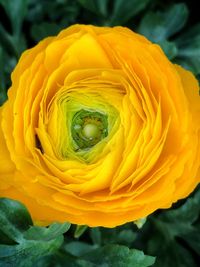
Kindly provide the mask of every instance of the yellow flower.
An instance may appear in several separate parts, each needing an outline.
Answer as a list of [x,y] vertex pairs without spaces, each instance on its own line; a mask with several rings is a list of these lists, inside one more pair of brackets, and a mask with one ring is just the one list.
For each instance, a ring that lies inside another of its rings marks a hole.
[[0,109],[0,148],[0,196],[16,199],[27,205],[35,222],[48,223],[55,221],[67,221],[78,224],[112,227],[145,217],[157,209],[170,207],[172,203],[187,196],[200,181],[200,138],[199,134],[200,124],[200,98],[198,94],[199,88],[197,81],[191,73],[172,63],[168,60],[158,45],[153,44],[142,36],[122,27],[115,28],[74,25],[62,31],[58,36],[47,38],[23,54],[12,75],[12,85],[8,92],[8,99]]

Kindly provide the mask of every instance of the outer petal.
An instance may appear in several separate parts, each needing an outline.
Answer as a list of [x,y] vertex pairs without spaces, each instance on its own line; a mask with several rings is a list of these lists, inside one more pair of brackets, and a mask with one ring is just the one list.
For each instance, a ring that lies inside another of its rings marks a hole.
[[[0,127],[0,145],[1,149],[0,158],[0,172],[3,173],[12,173],[15,169],[15,167],[12,161],[11,160],[9,151],[8,151],[4,135],[2,129],[1,125]],[[0,107],[0,123],[2,120],[2,113],[3,107]]]
[[2,122],[2,115],[3,107],[0,107],[0,146],[1,150],[0,157],[0,175],[1,173],[0,180],[0,197],[1,195],[1,190],[7,189],[9,187],[10,181],[9,183],[9,178],[11,178],[15,170],[15,166],[12,161],[10,157],[10,154],[7,147],[5,138],[4,133],[3,133],[1,124]]
[[188,100],[189,107],[190,113],[191,111],[190,122],[188,132],[189,136],[189,140],[188,144],[183,152],[184,155],[190,152],[190,157],[189,157],[185,166],[184,174],[176,181],[176,189],[174,193],[174,197],[175,201],[181,198],[188,196],[194,189],[200,181],[200,122],[200,99],[199,90],[200,90],[198,82],[192,73],[182,68],[181,66],[175,65],[177,71],[181,79],[184,91]]

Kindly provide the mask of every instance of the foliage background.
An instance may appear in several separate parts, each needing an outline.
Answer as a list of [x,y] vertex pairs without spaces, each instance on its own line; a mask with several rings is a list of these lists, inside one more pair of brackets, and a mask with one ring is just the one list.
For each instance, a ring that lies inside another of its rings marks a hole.
[[[89,228],[85,226],[78,226],[67,224],[53,224],[47,228],[33,226],[31,218],[25,207],[19,203],[6,199],[0,199],[0,266],[27,267],[31,266],[40,267],[60,267],[64,266],[83,267],[108,266],[121,267],[144,267],[148,266],[163,267],[197,267],[200,260],[200,188],[197,188],[188,199],[179,201],[169,210],[159,210],[145,220],[135,223],[130,223],[113,229],[99,228]],[[11,83],[10,75],[20,56],[24,50],[33,46],[44,37],[57,34],[60,30],[74,23],[79,23],[109,26],[121,25],[126,26],[146,36],[151,40],[161,45],[169,59],[191,70],[199,80],[200,74],[200,23],[198,14],[197,1],[191,1],[151,0],[29,0],[0,0],[0,105],[7,99],[6,93]],[[143,252],[154,257],[145,256]]]

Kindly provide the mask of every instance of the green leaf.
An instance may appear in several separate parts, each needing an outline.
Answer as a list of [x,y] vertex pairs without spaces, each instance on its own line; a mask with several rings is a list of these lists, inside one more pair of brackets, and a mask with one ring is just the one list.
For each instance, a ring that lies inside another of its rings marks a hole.
[[[39,267],[57,267],[66,266],[66,262],[68,267],[112,267],[110,266],[117,267],[144,267],[151,266],[155,261],[154,257],[144,255],[144,253],[140,251],[128,248],[124,246],[114,245],[108,245],[95,249],[94,250],[94,246],[88,245],[82,242],[74,242],[72,247],[72,243],[67,245],[66,252],[65,251],[61,251],[53,255],[41,258],[34,266]],[[80,247],[80,250],[75,248],[76,246]],[[73,254],[69,254],[67,251],[69,251]],[[79,257],[75,256],[78,255]]]
[[0,27],[1,45],[4,49],[9,55],[13,55],[18,59],[22,52],[26,47],[26,41],[21,31],[22,29],[22,24],[27,11],[27,0],[19,0],[15,1],[9,0],[0,0],[0,5],[2,5],[4,9],[10,20],[12,29],[12,33],[7,32],[1,24],[0,23]]
[[61,29],[61,27],[55,23],[44,22],[40,24],[33,24],[33,26],[31,28],[31,35],[34,40],[38,42],[39,41],[46,37],[56,35]]
[[[156,258],[155,267],[167,267],[171,266],[180,267],[197,267],[197,266],[190,252],[178,243],[176,242],[171,241],[166,243],[164,239],[160,236],[160,237],[156,239],[152,242],[152,240],[149,241],[149,250],[152,254],[156,253],[157,257]],[[156,241],[157,243],[155,247],[155,245]]]
[[75,230],[74,237],[77,238],[78,238],[87,230],[88,226],[84,225],[77,225]]
[[173,35],[181,30],[185,24],[188,18],[188,9],[186,5],[182,3],[178,4],[175,4],[171,6],[163,12],[156,12],[156,13],[151,11],[146,14],[142,19],[138,29],[138,32],[144,35],[149,39],[154,42],[160,42],[166,40]]
[[80,257],[89,252],[97,248],[97,245],[92,245],[84,242],[78,241],[71,241],[73,242],[66,243],[64,246],[64,250],[69,253],[75,256]]
[[119,245],[107,245],[105,246],[97,249],[83,256],[84,259],[90,261],[94,263],[98,266],[105,266],[126,267],[144,267],[151,266],[154,262],[155,261],[154,257],[144,255],[144,253],[138,250],[132,249],[130,249],[127,247]]
[[[131,223],[129,223],[124,225],[113,228],[105,228],[101,227],[91,228],[89,229],[89,233],[92,240],[93,244],[100,246],[102,245],[113,244],[118,244],[127,246],[131,246],[137,235],[137,228]],[[135,228],[136,232],[133,231],[133,228]]]
[[90,231],[90,236],[93,242],[94,243],[92,244],[101,245],[102,239],[102,237],[101,232],[99,227],[94,227],[96,228],[91,228]]
[[183,235],[182,237],[189,246],[200,256],[200,227],[197,228],[192,231],[192,232],[184,234]]
[[58,223],[54,223],[47,227],[48,228],[44,227],[33,226],[28,229],[24,234],[24,238],[28,240],[45,240],[47,241],[55,238],[60,235],[61,235],[69,230],[70,226],[70,224],[68,223],[64,223],[62,224]]
[[13,54],[17,57],[18,55],[17,49],[16,48],[14,42],[13,36],[6,32],[7,31],[3,28],[1,24],[0,25],[0,29],[1,43],[0,43],[3,49],[7,51],[8,53]]
[[98,15],[107,16],[108,10],[108,1],[110,0],[94,0],[96,1],[92,0],[78,0],[78,1],[84,8],[89,10],[94,13]]
[[[4,48],[0,46],[0,107],[7,99],[7,90],[10,86],[11,82],[11,78],[10,75],[13,69],[16,64],[16,59],[15,57],[8,54]],[[1,24],[0,27],[1,29]]]
[[5,75],[4,70],[4,64],[5,60],[3,48],[0,45],[0,106],[4,103],[7,98],[6,87]]
[[33,24],[33,23],[38,24],[45,22],[53,23],[54,22],[60,24],[60,20],[65,20],[66,22],[64,26],[66,27],[70,24],[76,23],[77,21],[77,16],[79,15],[80,5],[77,1],[63,0],[54,0],[56,1],[48,0],[43,1],[33,0],[29,0],[28,12],[28,16],[25,18],[29,21]]
[[98,267],[97,265],[85,260],[66,253],[65,253],[60,252],[53,255],[46,256],[41,258],[37,261],[34,263],[34,267]]
[[113,7],[113,11],[111,12],[111,16],[109,20],[109,24],[112,25],[121,25],[125,23],[130,19],[135,16],[140,12],[145,9],[150,2],[152,0],[131,0],[127,1],[121,0],[116,0],[114,1],[113,2],[114,6]]
[[23,21],[27,11],[27,0],[15,0],[17,1],[9,0],[0,0],[0,3],[4,8],[7,14],[10,19],[13,33],[14,35],[18,35],[19,37],[21,30]]
[[[151,219],[150,229],[152,233],[151,238],[147,242],[148,246],[147,251],[150,254],[157,256],[155,267],[166,267],[170,266],[183,267],[197,267],[193,256],[194,252],[199,254],[200,234],[200,226],[198,222],[200,213],[200,191],[197,191],[193,197],[188,198],[186,202],[178,208],[163,212],[157,216],[152,216]],[[186,242],[187,246],[185,247]]]
[[176,42],[167,40],[182,29],[187,21],[188,17],[188,9],[186,5],[182,3],[172,5],[164,11],[153,12],[151,11],[146,14],[142,19],[138,28],[138,32],[146,36],[150,40],[160,45],[163,50],[167,56],[170,60],[174,59],[179,53],[178,48]]
[[160,216],[159,217],[160,219],[153,222],[157,224],[160,223],[161,228],[160,229],[166,236],[167,239],[172,239],[176,237],[176,236],[180,236],[180,237],[184,234],[191,232],[195,229],[193,225],[196,221],[198,218],[200,214],[200,191],[197,191],[195,195],[192,197],[187,199],[187,201],[180,207],[176,209],[167,211],[165,212]]
[[200,24],[197,24],[189,29],[188,31],[175,40],[175,42],[178,48],[178,54],[176,60],[177,63],[180,64],[190,70],[195,74],[200,74]]
[[25,240],[17,245],[7,246],[9,245],[0,245],[0,266],[13,266],[12,264],[17,264],[14,266],[24,267],[31,267],[34,261],[38,258],[46,254],[49,254],[56,251],[61,245],[63,241],[63,236],[59,236],[55,239],[54,239],[46,241],[40,240],[42,241],[33,241],[35,240],[27,241]]
[[175,58],[177,56],[178,52],[178,50],[176,44],[174,42],[166,41],[166,40],[159,43],[159,44],[168,58],[171,60]]
[[4,52],[2,47],[0,45],[0,88],[3,89],[5,88],[5,81],[3,73],[4,71]]
[[55,223],[46,228],[47,227],[41,227],[33,226],[31,218],[25,206],[16,201],[8,199],[2,198],[0,200],[0,240],[7,241],[16,241],[12,244],[8,242],[0,245],[0,266],[8,266],[31,267],[34,261],[40,257],[51,253],[57,251],[62,244],[63,240],[63,235],[69,228],[71,224],[65,223],[63,224]]
[[0,29],[1,43],[0,43],[2,47],[9,55],[13,55],[14,57],[18,59],[21,54],[24,49],[25,51],[26,45],[26,41],[23,35],[12,35],[7,32],[6,31],[2,26],[0,23]]
[[116,237],[116,243],[123,245],[130,246],[132,244],[135,239],[137,235],[137,233],[132,231],[131,229],[121,229],[123,230],[119,231]]
[[[33,223],[31,218],[27,210],[24,205],[16,201],[11,200],[9,199],[1,198],[0,201],[0,228],[1,232],[8,236],[11,240],[18,242],[20,242],[23,238],[23,232],[27,230]],[[1,241],[1,236],[0,239]]]

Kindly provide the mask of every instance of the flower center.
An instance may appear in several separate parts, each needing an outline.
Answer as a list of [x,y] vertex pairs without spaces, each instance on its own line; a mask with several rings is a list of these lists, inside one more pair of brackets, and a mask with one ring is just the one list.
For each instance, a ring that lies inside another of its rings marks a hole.
[[75,142],[79,148],[80,149],[86,149],[91,147],[97,144],[98,143],[108,135],[108,126],[107,115],[96,111],[93,111],[81,109],[74,115],[72,120],[71,131],[72,137]]
[[86,138],[92,139],[98,136],[99,134],[99,130],[97,125],[95,124],[89,123],[85,125],[83,129],[83,133]]

